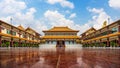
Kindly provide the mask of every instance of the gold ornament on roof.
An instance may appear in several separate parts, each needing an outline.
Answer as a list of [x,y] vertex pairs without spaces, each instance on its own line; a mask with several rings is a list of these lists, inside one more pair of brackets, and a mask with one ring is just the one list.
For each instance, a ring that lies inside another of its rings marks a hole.
[[104,21],[103,26],[102,24],[102,28],[107,26],[107,21]]

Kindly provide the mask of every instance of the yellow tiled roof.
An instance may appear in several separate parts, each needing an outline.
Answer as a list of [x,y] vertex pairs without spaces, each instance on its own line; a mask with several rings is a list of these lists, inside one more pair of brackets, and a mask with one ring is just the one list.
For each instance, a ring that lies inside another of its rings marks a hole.
[[18,25],[20,26],[16,27],[22,30],[26,30],[22,27],[24,26]]
[[54,27],[48,30],[42,31],[45,32],[63,32],[61,31],[65,32],[63,31],[68,32],[79,32],[77,30],[73,30],[67,27]]
[[81,34],[84,34],[90,31],[91,30],[97,31],[95,28],[91,27],[91,28],[87,30],[83,33]]
[[120,34],[120,32],[116,32],[116,33],[103,36],[102,36],[95,38],[87,40],[83,41],[85,42],[88,42],[101,39],[111,37],[115,36],[119,36]]
[[77,36],[44,36],[41,38],[46,39],[77,39],[81,37]]

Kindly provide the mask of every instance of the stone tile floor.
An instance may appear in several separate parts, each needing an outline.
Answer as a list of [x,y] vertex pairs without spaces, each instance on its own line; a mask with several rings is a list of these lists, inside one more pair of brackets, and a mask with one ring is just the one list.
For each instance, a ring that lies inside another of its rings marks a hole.
[[98,49],[80,48],[75,49],[59,48],[48,49],[32,48],[0,48],[0,68],[120,68],[120,49]]

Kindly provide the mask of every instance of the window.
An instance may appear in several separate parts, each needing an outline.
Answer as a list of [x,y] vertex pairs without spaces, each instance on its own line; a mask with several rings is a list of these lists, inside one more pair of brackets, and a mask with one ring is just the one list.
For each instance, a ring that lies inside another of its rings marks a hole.
[[50,42],[53,43],[53,41]]
[[69,43],[70,45],[70,40]]
[[23,38],[26,38],[25,34],[23,34]]
[[118,32],[118,28],[112,28],[112,33]]
[[74,44],[74,41],[71,42]]
[[101,33],[102,37],[104,35],[107,35],[107,32],[105,32]]
[[16,32],[13,32],[13,35],[16,36]]
[[4,30],[5,28],[1,26],[1,29]]
[[11,31],[7,29],[7,34],[11,34]]
[[49,41],[47,41],[47,44],[49,44]]
[[33,40],[34,40],[33,36],[32,39]]

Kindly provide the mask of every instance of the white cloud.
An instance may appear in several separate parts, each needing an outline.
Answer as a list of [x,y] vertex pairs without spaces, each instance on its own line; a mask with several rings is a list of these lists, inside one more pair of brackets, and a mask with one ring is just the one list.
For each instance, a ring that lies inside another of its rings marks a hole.
[[83,32],[88,28],[89,28],[91,27],[87,24],[81,25],[77,24],[72,20],[65,18],[65,16],[57,11],[55,11],[47,10],[44,14],[44,16],[47,21],[45,22],[49,22],[49,25],[52,26],[67,26],[73,29],[81,31],[77,34],[79,35]]
[[47,19],[50,24],[50,25],[55,26],[70,26],[74,24],[74,22],[72,20],[66,19],[64,15],[63,15],[57,11],[55,11],[47,10],[44,15],[46,19]]
[[[105,9],[100,8],[102,9],[91,8],[93,9],[88,8],[89,12],[94,13],[94,16],[92,16],[92,19],[88,21],[88,23],[81,25],[77,24],[72,20],[71,19],[72,18],[76,17],[76,14],[74,13],[70,15],[70,19],[69,18],[66,18],[64,14],[62,14],[58,11],[57,10],[53,11],[49,10],[45,11],[44,16],[43,18],[37,19],[36,19],[34,14],[38,11],[33,7],[29,8],[28,8],[25,2],[16,0],[2,0],[0,3],[0,11],[1,9],[0,15],[0,19],[8,22],[9,24],[11,16],[13,19],[13,25],[18,25],[20,24],[24,26],[25,27],[29,26],[37,31],[42,34],[43,34],[42,31],[43,30],[47,29],[48,25],[50,26],[48,27],[55,26],[68,26],[73,29],[80,30],[79,34],[83,32],[89,28],[93,26],[98,29],[102,27],[102,23],[106,20],[107,20],[108,17],[111,18],[104,10]],[[60,3],[60,5],[62,1],[68,1],[66,0],[57,0],[53,2],[53,4],[58,3]],[[53,0],[51,0],[52,3]],[[69,11],[68,12],[69,14]]]
[[63,1],[60,3],[62,7],[68,7],[72,9],[74,8],[74,4],[70,2],[65,0],[66,1]]
[[91,20],[89,20],[87,24],[89,24],[89,25],[94,27],[94,28],[98,29],[102,28],[103,23],[104,21],[108,21],[108,19],[109,17],[111,22],[112,21],[111,17],[105,12],[103,8],[99,9],[94,8],[90,9],[89,7],[88,11],[94,13],[94,17],[93,15]]
[[66,10],[65,13],[69,14],[71,12],[68,10]]
[[73,9],[74,8],[74,4],[72,2],[65,0],[47,0],[47,3],[52,4],[52,5],[58,3],[63,7],[67,7]]
[[93,8],[94,9],[87,8],[89,12],[96,13],[100,13],[104,11],[104,9],[103,8],[99,9]]
[[76,17],[76,13],[72,13],[69,17],[71,19]]
[[109,0],[108,2],[110,7],[117,9],[120,9],[120,0]]
[[13,25],[17,26],[21,24],[22,25],[25,27],[29,27],[28,26],[34,29],[38,32],[42,34],[42,30],[45,29],[47,29],[47,27],[41,19],[35,19],[35,15],[34,15],[37,11],[34,7],[28,8],[25,2],[16,0],[2,0],[0,3],[0,8],[1,12],[0,15],[0,19],[7,22],[8,23],[10,23],[10,19],[11,17],[13,21],[12,22]]
[[63,1],[64,0],[47,0],[48,3],[51,4],[59,3]]
[[26,4],[25,3],[21,1],[11,0],[2,0],[0,3],[1,14],[0,12],[1,15],[5,14],[3,15],[13,14],[17,12],[19,12],[24,9],[26,8]]

